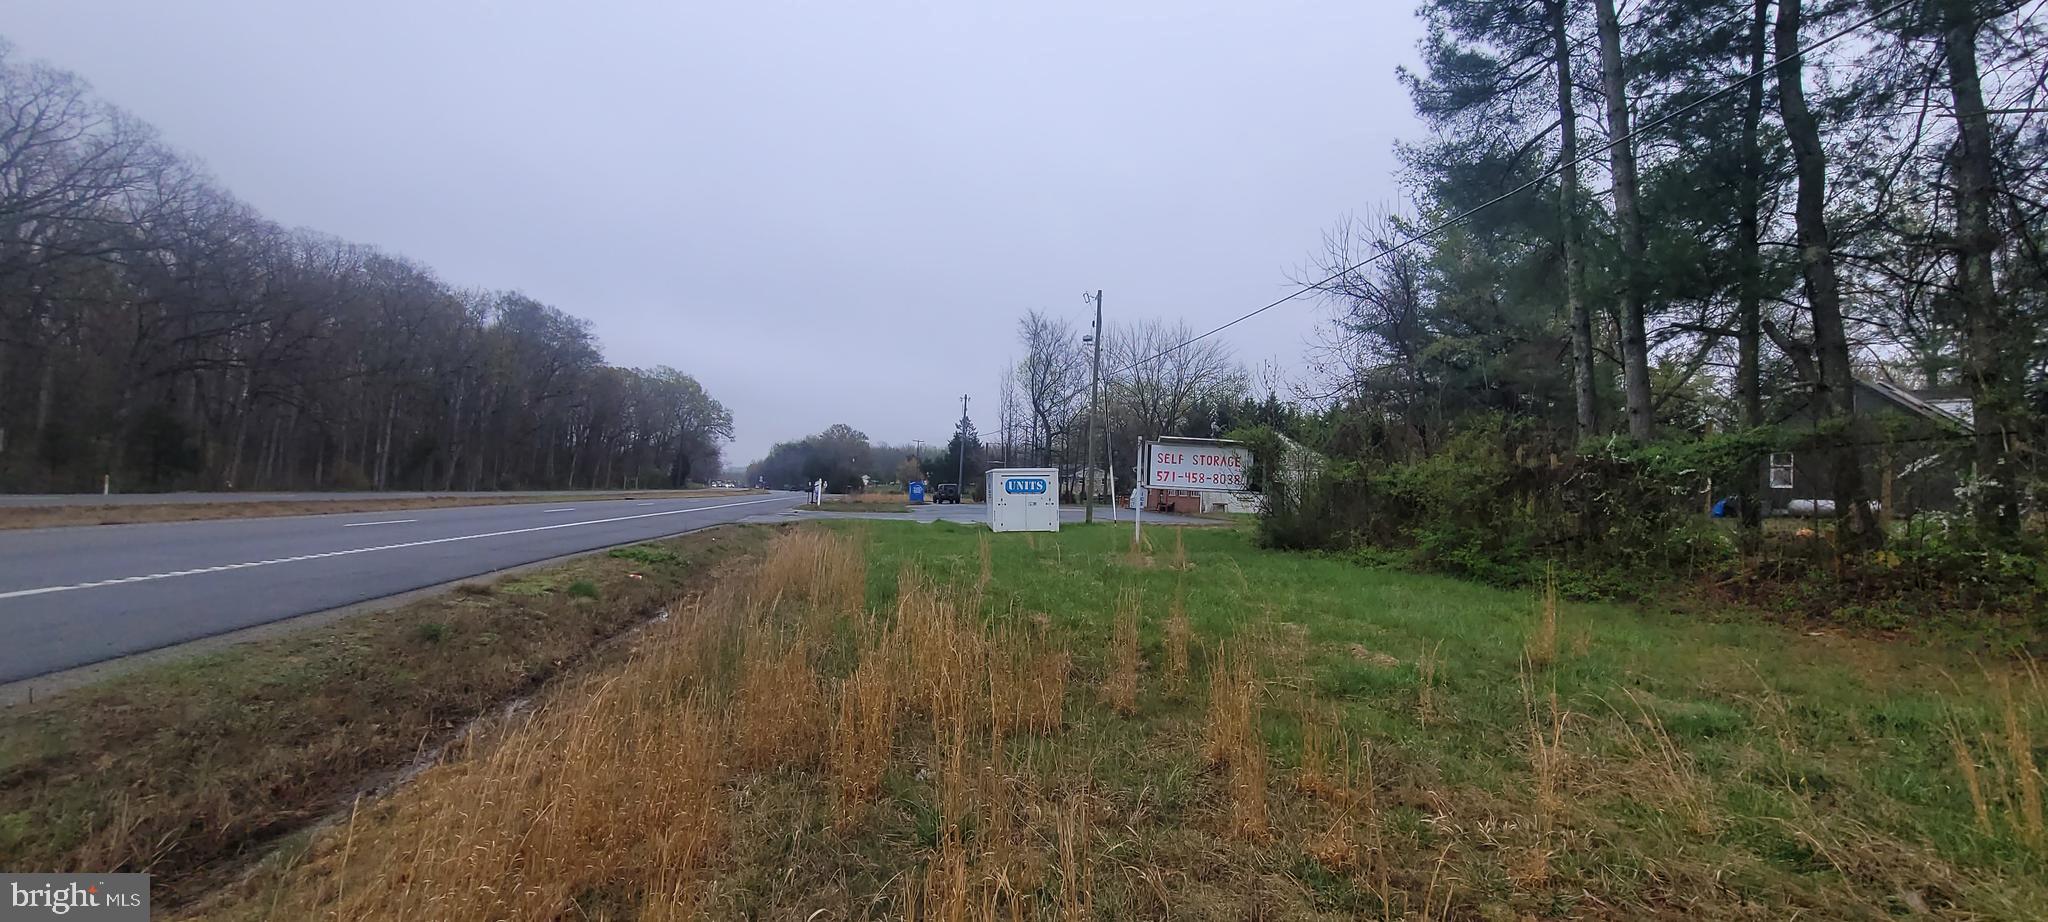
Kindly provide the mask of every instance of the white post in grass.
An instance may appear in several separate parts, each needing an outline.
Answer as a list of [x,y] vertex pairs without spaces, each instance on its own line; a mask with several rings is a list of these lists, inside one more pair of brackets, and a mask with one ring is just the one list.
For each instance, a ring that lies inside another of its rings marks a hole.
[[1134,527],[1132,548],[1135,552],[1141,545],[1142,510],[1146,497],[1146,493],[1144,469],[1146,464],[1142,435],[1137,441],[1136,483],[1132,492],[1132,503],[1134,514]]
[[1117,521],[1117,508],[1115,502],[1115,486],[1112,442],[1109,433],[1105,431],[1104,449],[1109,501],[1109,515],[1112,523]]

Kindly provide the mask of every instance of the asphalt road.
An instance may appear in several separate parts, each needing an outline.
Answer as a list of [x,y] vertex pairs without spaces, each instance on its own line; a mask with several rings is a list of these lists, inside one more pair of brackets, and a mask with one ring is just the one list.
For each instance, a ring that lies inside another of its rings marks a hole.
[[[358,501],[456,498],[485,500],[542,497],[576,497],[592,495],[593,491],[447,492],[344,492],[322,491],[318,492],[193,492],[82,494],[0,494],[0,507],[103,506],[160,505],[205,503]],[[661,498],[671,493],[683,498],[692,491],[672,491],[664,489],[630,490],[597,490],[597,494],[612,496],[631,494],[648,498]]]
[[562,555],[662,537],[791,507],[803,501],[799,493],[545,503],[192,522],[0,531],[0,636],[0,684],[314,612],[322,611]]

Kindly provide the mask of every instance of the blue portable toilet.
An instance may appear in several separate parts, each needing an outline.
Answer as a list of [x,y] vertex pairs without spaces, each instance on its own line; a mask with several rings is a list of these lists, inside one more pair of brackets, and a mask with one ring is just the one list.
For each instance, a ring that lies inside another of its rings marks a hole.
[[925,504],[926,484],[922,481],[913,481],[907,484],[908,499],[911,504]]

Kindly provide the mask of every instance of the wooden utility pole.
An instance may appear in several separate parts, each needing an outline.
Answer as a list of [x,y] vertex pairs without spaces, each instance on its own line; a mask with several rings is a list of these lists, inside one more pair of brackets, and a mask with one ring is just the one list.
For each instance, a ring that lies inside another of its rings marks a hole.
[[1095,450],[1095,432],[1101,409],[1099,397],[1099,385],[1102,330],[1102,291],[1098,290],[1094,295],[1095,315],[1092,334],[1089,338],[1093,344],[1093,363],[1091,377],[1091,396],[1090,413],[1086,430],[1086,446],[1081,488],[1084,495],[1084,521],[1091,524],[1094,520],[1094,500],[1091,480]]

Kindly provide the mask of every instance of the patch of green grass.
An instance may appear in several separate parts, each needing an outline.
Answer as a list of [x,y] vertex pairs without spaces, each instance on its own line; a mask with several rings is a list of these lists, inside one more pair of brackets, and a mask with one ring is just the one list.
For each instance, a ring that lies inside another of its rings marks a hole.
[[433,644],[438,644],[446,640],[450,632],[450,628],[446,623],[433,621],[419,623],[415,629],[415,636],[424,643]]
[[660,545],[648,544],[642,544],[612,549],[608,555],[615,559],[626,560],[649,565],[671,564],[680,562],[681,557],[675,550]]
[[798,508],[809,511],[877,513],[893,513],[908,514],[910,510],[906,500],[882,501],[846,500],[829,502],[821,504],[804,504]]
[[504,580],[495,585],[495,591],[499,594],[516,597],[533,598],[547,595],[559,589],[560,581],[558,575],[550,573],[534,573]]
[[571,582],[567,587],[566,591],[569,597],[596,600],[600,594],[598,586],[590,580],[579,579]]
[[[1953,904],[1988,918],[2027,918],[2048,900],[2048,846],[2028,845],[2001,813],[1988,834],[1979,828],[1945,729],[1953,722],[1972,741],[1990,779],[2006,726],[1985,671],[2006,669],[1936,645],[1809,634],[1734,614],[1712,618],[1606,603],[1562,605],[1552,666],[1530,668],[1524,655],[1541,606],[1538,595],[1328,557],[1259,550],[1245,528],[1183,528],[1188,567],[1175,569],[1172,531],[1152,530],[1149,555],[1132,558],[1127,526],[1065,527],[1056,534],[995,534],[967,524],[832,523],[868,535],[869,604],[886,612],[904,566],[956,585],[976,582],[981,541],[988,541],[993,579],[982,596],[988,618],[1039,618],[1075,640],[1077,695],[1106,673],[1106,643],[1120,592],[1139,593],[1145,674],[1139,723],[1152,728],[1200,720],[1200,706],[1159,696],[1162,626],[1177,596],[1194,627],[1196,684],[1217,643],[1254,644],[1267,653],[1267,738],[1277,765],[1294,765],[1301,733],[1288,708],[1307,697],[1336,709],[1345,731],[1375,748],[1386,833],[1426,853],[1446,847],[1468,898],[1511,915],[1567,911],[1587,894],[1653,916],[1671,890],[1709,894],[1699,917],[1741,916],[1743,902],[1818,917],[1881,917],[1915,901]],[[1551,824],[1549,876],[1532,885],[1494,840],[1529,835],[1534,785],[1530,716],[1546,724],[1552,694],[1563,717],[1561,800]],[[2021,672],[2022,720],[2033,727],[2037,762],[2048,733],[2048,699]],[[1140,759],[1109,748],[1090,769],[1158,790]],[[1293,874],[1333,910],[1350,905],[1346,887],[1297,865]],[[1435,661],[1422,711],[1424,660]]]

